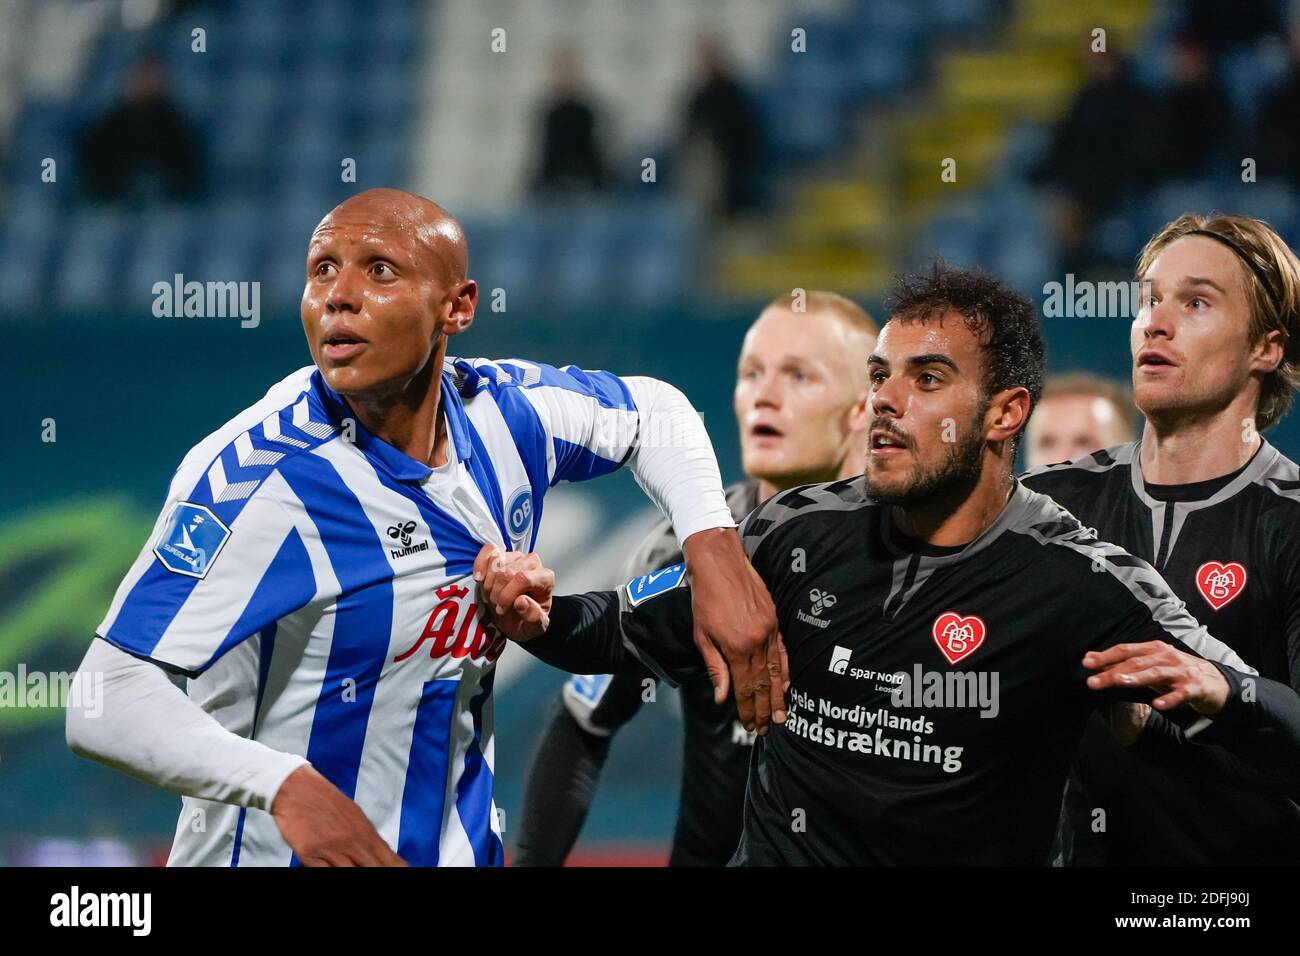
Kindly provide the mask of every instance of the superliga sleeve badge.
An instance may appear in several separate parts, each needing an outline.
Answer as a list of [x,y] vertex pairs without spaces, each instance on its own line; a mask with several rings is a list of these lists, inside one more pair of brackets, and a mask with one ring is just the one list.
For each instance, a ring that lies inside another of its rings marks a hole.
[[204,578],[231,534],[230,529],[207,507],[189,502],[179,502],[173,508],[153,550],[158,559],[172,572],[200,579]]

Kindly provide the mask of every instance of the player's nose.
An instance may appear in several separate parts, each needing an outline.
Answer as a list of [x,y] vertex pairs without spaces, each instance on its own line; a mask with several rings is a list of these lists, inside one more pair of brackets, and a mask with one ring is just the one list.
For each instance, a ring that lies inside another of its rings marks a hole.
[[1148,339],[1160,335],[1170,338],[1174,336],[1177,303],[1168,298],[1145,310],[1139,322],[1144,338]]
[[757,407],[779,408],[781,403],[781,397],[779,384],[774,375],[764,374],[756,380],[753,395],[753,403]]
[[359,313],[361,305],[361,278],[357,270],[344,266],[338,272],[327,294],[325,304],[327,312],[333,313],[342,312]]
[[903,407],[900,390],[903,386],[900,379],[890,376],[870,393],[869,400],[869,408],[875,415],[898,415]]

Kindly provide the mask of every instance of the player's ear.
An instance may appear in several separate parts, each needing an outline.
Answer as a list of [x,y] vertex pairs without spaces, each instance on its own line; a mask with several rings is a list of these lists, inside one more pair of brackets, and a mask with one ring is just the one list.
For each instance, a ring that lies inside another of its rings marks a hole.
[[469,328],[474,319],[478,296],[478,287],[475,281],[466,279],[459,283],[452,291],[451,306],[443,330],[446,335],[455,335]]
[[997,392],[991,399],[986,416],[987,440],[991,442],[1003,442],[1017,434],[1024,426],[1029,416],[1031,398],[1027,389],[1022,386],[1019,386]]
[[1285,357],[1287,341],[1287,334],[1282,330],[1275,329],[1267,332],[1256,342],[1252,350],[1252,360],[1251,367],[1253,371],[1271,372],[1277,369]]
[[859,394],[850,410],[849,429],[851,433],[858,433],[867,431],[870,425],[871,419],[869,408],[869,401],[870,393],[869,389],[863,389]]

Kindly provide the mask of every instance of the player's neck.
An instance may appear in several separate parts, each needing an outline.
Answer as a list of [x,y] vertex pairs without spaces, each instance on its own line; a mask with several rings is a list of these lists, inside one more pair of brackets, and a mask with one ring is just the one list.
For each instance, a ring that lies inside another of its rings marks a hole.
[[379,395],[347,396],[347,402],[365,428],[411,458],[433,467],[439,467],[447,462],[447,436],[445,418],[440,413],[441,391],[441,371],[445,344],[438,348],[425,367],[400,390]]
[[1006,506],[1014,489],[1010,467],[987,463],[973,487],[966,486],[935,494],[922,503],[892,508],[892,516],[895,527],[906,536],[938,547],[956,547],[972,542],[995,522]]
[[1254,429],[1254,407],[1240,407],[1235,403],[1215,415],[1148,419],[1144,427],[1140,452],[1140,464],[1144,482],[1160,485],[1180,485],[1210,480],[1230,474],[1242,468],[1258,450],[1263,440]]

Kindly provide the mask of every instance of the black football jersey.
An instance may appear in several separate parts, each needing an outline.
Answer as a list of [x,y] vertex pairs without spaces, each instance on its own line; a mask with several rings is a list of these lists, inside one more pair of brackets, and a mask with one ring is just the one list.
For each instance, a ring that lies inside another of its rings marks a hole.
[[[1139,443],[1120,445],[1069,462],[1033,470],[1021,479],[1026,486],[1051,496],[1099,535],[1151,563],[1207,630],[1264,675],[1300,691],[1300,468],[1265,441],[1243,469],[1214,480],[1175,486],[1150,485],[1141,476]],[[1300,864],[1300,792],[1288,783],[1275,784],[1255,773],[1220,773],[1201,748],[1188,753],[1185,760],[1167,752],[1150,755],[1151,741],[1145,733],[1132,749],[1119,746],[1098,718],[1087,728],[1066,795],[1061,847],[1065,864],[1162,865]]]
[[[787,720],[757,740],[751,760],[741,841],[733,864],[1045,864],[1067,772],[1085,722],[1101,695],[1086,688],[1082,656],[1090,649],[1157,639],[1231,666],[1221,668],[1237,692],[1245,666],[1231,650],[1210,638],[1149,565],[1098,538],[1049,498],[1017,484],[1001,515],[977,539],[960,548],[936,548],[903,538],[894,528],[890,509],[868,499],[860,478],[792,490],[767,501],[746,520],[741,533],[752,562],[772,593],[791,665]],[[679,637],[690,632],[690,593],[681,576],[633,581],[617,595],[595,594],[555,599],[551,632],[525,647],[561,666],[591,664],[581,653],[610,659],[629,652],[670,680],[697,672],[701,666],[693,645]],[[1272,692],[1261,679],[1251,696],[1234,693],[1214,725],[1250,724]]]

